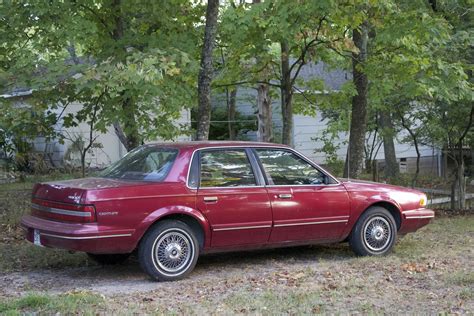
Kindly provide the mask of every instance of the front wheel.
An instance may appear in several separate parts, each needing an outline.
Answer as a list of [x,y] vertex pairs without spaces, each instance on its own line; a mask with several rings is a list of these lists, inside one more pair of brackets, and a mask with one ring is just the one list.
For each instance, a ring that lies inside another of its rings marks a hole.
[[138,251],[138,256],[141,268],[150,276],[154,279],[160,281],[174,281],[185,277],[191,272],[196,264],[199,254],[199,245],[192,229],[183,222],[174,220],[165,220],[155,225],[146,233],[141,242]]
[[350,236],[349,242],[352,249],[357,255],[364,256],[375,256],[384,255],[391,251],[395,242],[397,234],[395,220],[388,210],[382,207],[376,206],[370,208],[362,214],[354,227]]

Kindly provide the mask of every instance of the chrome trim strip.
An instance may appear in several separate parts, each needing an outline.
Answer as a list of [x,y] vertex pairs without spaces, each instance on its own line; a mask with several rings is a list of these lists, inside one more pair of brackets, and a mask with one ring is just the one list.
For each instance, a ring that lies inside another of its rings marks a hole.
[[[257,185],[251,186],[245,185],[247,186],[238,186],[220,187],[199,187],[199,190],[214,189],[233,189],[250,188],[265,188],[265,186],[263,185]],[[198,188],[194,188],[192,189],[196,189]]]
[[52,213],[64,215],[78,216],[81,217],[89,217],[91,216],[91,212],[84,212],[68,210],[61,209],[50,207],[48,207],[34,203],[32,203],[31,207],[37,210]]
[[425,211],[430,211],[424,208],[419,208],[421,209],[409,210],[401,212],[404,214],[411,213],[419,213]]
[[239,227],[221,228],[213,228],[213,231],[223,231],[236,230],[251,229],[266,228],[270,228],[273,226],[269,225],[260,225],[258,226],[245,226]]
[[419,216],[406,216],[406,219],[417,219],[430,218],[434,218],[434,215],[421,215]]
[[316,187],[325,186],[323,187],[339,186],[340,184],[338,183],[336,184],[290,184],[272,185],[266,185],[265,187],[269,188],[276,187],[307,187],[309,188],[314,186]]
[[[189,161],[188,170],[185,183],[187,188],[193,190],[202,189],[206,189],[199,187],[190,187],[188,182],[191,169],[192,162],[194,158],[195,153],[200,150],[213,149],[233,148],[235,149],[258,148],[267,148],[284,150],[288,150],[292,152],[323,173],[337,182],[333,184],[320,184],[298,185],[295,186],[330,186],[341,185],[341,183],[338,179],[333,176],[326,170],[315,163],[307,157],[301,153],[292,148],[288,147],[281,147],[270,145],[236,145],[234,146],[217,146],[203,147],[194,149]],[[273,186],[277,187],[284,186],[293,186],[291,185],[269,185],[257,186],[250,186],[253,187],[268,187]],[[244,188],[243,187],[211,187],[214,188],[224,189],[233,188]]]
[[104,199],[100,199],[94,200],[97,202],[121,200],[141,199],[160,198],[164,198],[183,197],[195,197],[195,194],[172,194],[170,195],[161,195],[141,196],[136,196],[124,197],[108,198]]
[[50,237],[64,239],[75,240],[79,240],[98,239],[106,238],[123,237],[129,237],[133,234],[122,234],[110,235],[106,235],[100,236],[102,235],[90,236],[79,237],[69,236],[57,235],[53,234],[43,233],[40,232],[40,235]]
[[322,224],[339,223],[346,223],[349,221],[347,220],[334,220],[330,221],[322,221],[316,222],[298,223],[281,224],[277,224],[273,226],[275,227],[282,227],[293,226],[312,225]]

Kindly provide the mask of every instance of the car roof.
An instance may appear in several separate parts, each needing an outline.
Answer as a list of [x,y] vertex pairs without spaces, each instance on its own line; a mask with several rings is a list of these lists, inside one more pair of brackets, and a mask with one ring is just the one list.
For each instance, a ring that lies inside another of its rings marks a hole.
[[222,147],[266,147],[285,148],[289,148],[289,146],[281,144],[270,143],[264,142],[240,141],[189,141],[185,142],[153,142],[145,144],[147,146],[158,146],[178,148],[194,149]]

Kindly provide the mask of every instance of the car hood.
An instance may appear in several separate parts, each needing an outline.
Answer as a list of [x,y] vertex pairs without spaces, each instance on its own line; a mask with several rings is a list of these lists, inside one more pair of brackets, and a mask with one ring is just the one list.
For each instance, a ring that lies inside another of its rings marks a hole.
[[412,209],[419,206],[420,200],[425,194],[422,192],[414,189],[382,183],[358,180],[339,179],[349,193],[356,195],[364,195],[375,200],[388,200],[400,205],[402,205],[407,209]]
[[355,180],[351,179],[339,178],[338,180],[345,186],[348,191],[366,191],[389,192],[399,192],[410,193],[418,195],[424,194],[423,192],[410,188],[394,185],[376,182],[361,180]]

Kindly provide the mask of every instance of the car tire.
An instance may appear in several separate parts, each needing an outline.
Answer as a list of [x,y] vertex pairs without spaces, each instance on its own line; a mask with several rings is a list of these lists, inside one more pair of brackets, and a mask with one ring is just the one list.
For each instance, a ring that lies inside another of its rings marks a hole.
[[353,228],[349,239],[349,243],[353,251],[360,256],[379,256],[384,255],[390,252],[394,245],[397,237],[397,228],[395,220],[388,210],[382,207],[374,206],[368,209],[362,214]]
[[181,279],[187,276],[195,267],[199,254],[199,244],[194,232],[188,225],[183,222],[175,220],[163,220],[165,221],[159,222],[149,229],[143,238],[139,246],[138,253],[138,259],[142,270],[146,273],[153,279],[159,281],[173,281]]
[[87,253],[88,257],[97,263],[101,264],[102,265],[113,265],[123,263],[131,255],[130,253],[120,254],[99,254]]

